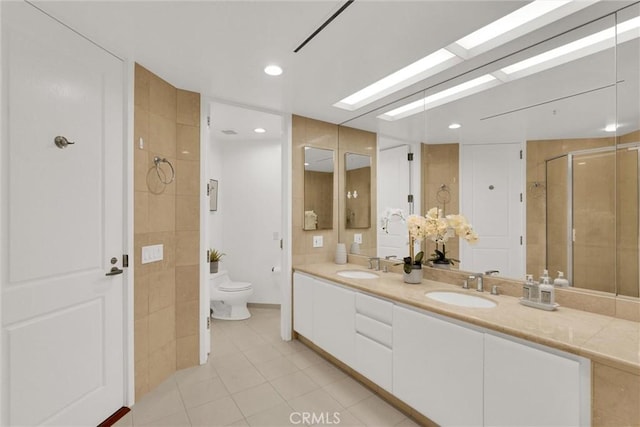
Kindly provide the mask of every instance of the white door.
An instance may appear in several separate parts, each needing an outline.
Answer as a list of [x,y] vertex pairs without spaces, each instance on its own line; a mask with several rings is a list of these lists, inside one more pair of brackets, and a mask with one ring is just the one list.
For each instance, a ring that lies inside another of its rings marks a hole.
[[479,272],[490,270],[499,270],[502,277],[520,278],[524,277],[523,215],[523,206],[521,195],[523,191],[522,180],[523,171],[520,156],[521,144],[461,145],[461,212],[471,222],[479,236],[479,241],[473,245],[461,243],[461,270]]
[[[2,185],[2,425],[97,425],[124,404],[123,341],[123,274],[105,275],[122,267],[123,243],[123,69],[121,61],[24,2],[2,2],[2,58],[3,94]],[[63,136],[75,144],[59,149],[54,143],[55,136]]]
[[[402,209],[406,215],[410,215],[410,205],[407,198],[412,190],[411,185],[409,163],[407,157],[409,150],[409,145],[402,146],[385,149],[381,149],[378,154],[378,207],[379,217],[387,208]],[[377,253],[379,257],[394,256],[401,258],[408,256],[408,237],[407,224],[394,217],[389,223],[386,231],[382,230],[379,224],[377,225],[378,231],[378,249]]]

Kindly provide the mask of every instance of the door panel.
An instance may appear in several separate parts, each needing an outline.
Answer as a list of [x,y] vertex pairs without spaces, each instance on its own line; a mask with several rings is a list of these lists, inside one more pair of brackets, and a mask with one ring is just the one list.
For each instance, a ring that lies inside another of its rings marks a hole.
[[[123,275],[106,276],[112,267],[121,267],[124,244],[123,128],[123,65],[121,61],[24,2],[2,2],[2,14],[3,66],[3,85],[9,89],[3,103],[4,119],[8,129],[3,142],[2,198],[3,202],[2,285],[3,381],[2,422],[11,425],[97,425],[124,404],[123,301]],[[59,149],[54,143],[55,136],[64,136],[75,144]]]
[[521,278],[524,274],[524,251],[520,239],[523,234],[522,207],[520,196],[522,189],[522,161],[518,162],[520,151],[520,143],[510,144],[467,145],[461,146],[461,185],[462,189],[461,204],[461,213],[469,219],[480,238],[475,245],[461,244],[461,270],[474,271],[499,270],[502,277]]

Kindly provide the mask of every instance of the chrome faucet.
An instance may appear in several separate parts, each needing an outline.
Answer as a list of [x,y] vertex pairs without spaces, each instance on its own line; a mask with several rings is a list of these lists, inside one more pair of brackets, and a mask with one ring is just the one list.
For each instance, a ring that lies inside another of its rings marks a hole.
[[476,291],[481,292],[485,291],[484,290],[483,285],[483,277],[484,273],[475,273],[471,275],[469,275],[467,280],[470,281],[476,280]]
[[378,257],[373,257],[369,258],[369,269],[375,269],[376,271],[380,271],[380,258]]

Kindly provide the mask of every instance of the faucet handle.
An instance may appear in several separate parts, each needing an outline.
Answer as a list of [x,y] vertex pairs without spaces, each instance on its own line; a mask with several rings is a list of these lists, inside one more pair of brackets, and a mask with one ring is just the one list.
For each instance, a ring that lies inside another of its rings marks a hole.
[[484,274],[488,276],[491,276],[495,274],[499,273],[499,270],[487,270]]
[[469,289],[468,282],[468,281],[466,278],[464,281],[463,279],[462,288],[465,289]]
[[491,295],[499,295],[499,286],[497,285],[493,285],[491,289]]

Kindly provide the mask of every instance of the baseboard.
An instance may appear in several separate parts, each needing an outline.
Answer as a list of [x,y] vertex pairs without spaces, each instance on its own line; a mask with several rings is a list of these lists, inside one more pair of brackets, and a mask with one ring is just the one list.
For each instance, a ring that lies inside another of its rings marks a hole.
[[258,308],[277,309],[280,309],[280,304],[257,303],[247,303],[248,308],[249,307]]

